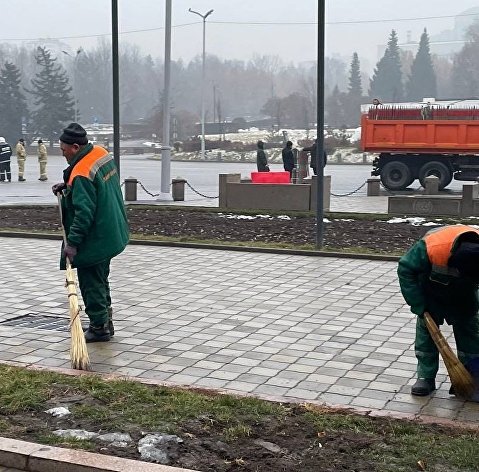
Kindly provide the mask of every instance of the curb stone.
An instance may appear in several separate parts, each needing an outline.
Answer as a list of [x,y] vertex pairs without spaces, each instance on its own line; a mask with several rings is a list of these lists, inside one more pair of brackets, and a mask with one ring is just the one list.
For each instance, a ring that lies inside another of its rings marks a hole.
[[25,472],[140,472],[199,472],[192,470],[144,462],[95,453],[49,446],[7,438],[0,437],[0,465],[18,469]]
[[[190,248],[220,250],[225,251],[248,252],[263,253],[270,254],[297,255],[317,257],[330,257],[354,259],[373,260],[396,262],[400,260],[400,256],[383,254],[354,253],[312,250],[280,248],[267,248],[251,246],[225,245],[201,243],[169,241],[161,241],[137,239],[130,239],[129,245],[142,245],[147,246],[170,247]],[[0,237],[35,239],[62,240],[62,236],[57,233],[42,233],[14,232],[0,231]]]

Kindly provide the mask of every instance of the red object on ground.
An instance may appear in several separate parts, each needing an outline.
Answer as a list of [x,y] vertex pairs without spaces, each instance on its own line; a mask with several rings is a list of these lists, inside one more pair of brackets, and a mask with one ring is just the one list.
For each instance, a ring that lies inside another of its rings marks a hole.
[[251,179],[252,183],[265,183],[286,184],[290,184],[290,173],[286,171],[279,171],[277,172],[251,172]]

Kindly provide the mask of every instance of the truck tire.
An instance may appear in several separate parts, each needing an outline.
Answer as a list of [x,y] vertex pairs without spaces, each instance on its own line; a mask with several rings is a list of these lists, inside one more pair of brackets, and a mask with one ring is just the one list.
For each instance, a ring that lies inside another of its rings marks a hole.
[[384,187],[390,190],[402,190],[408,187],[414,180],[411,171],[408,166],[404,163],[400,161],[392,161],[385,164],[382,168],[380,173],[381,181]]
[[420,168],[419,173],[419,180],[422,186],[425,187],[425,178],[429,176],[433,175],[439,178],[439,190],[444,189],[452,180],[453,175],[451,170],[449,166],[439,161],[431,161],[426,163]]

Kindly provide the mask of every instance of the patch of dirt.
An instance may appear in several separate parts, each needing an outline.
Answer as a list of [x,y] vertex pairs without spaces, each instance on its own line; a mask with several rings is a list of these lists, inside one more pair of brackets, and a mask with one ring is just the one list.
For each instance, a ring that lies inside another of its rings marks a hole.
[[[131,206],[127,209],[131,232],[135,234],[149,236],[162,236],[210,241],[265,243],[288,244],[298,246],[315,244],[315,230],[316,220],[314,216],[284,218],[280,217],[233,218],[230,214],[214,212],[202,212],[193,210],[159,209],[149,209]],[[383,253],[400,253],[406,250],[430,228],[403,223],[391,224],[383,221],[333,219],[324,224],[324,248],[362,248]],[[56,207],[3,207],[0,222],[0,230],[5,229],[54,231],[59,230],[58,211]]]
[[[355,430],[332,431],[318,431],[311,422],[305,419],[304,410],[297,406],[291,406],[289,413],[280,420],[275,417],[264,417],[252,427],[247,436],[226,440],[223,433],[224,424],[202,417],[179,424],[174,433],[184,441],[169,451],[168,465],[206,472],[336,472],[340,471],[357,472],[381,472],[383,468],[377,458],[378,450],[390,450],[393,455],[394,445],[382,434],[367,434]],[[10,427],[7,431],[1,430],[1,435],[27,441],[44,443],[55,429],[82,429],[97,433],[102,425],[86,420],[79,420],[72,417],[56,418],[43,412],[31,412],[3,417]],[[136,444],[143,435],[136,425],[126,423],[122,427],[122,433],[129,433],[134,441],[125,447],[119,447],[94,440],[77,444],[57,439],[55,445],[68,448],[75,447],[103,454],[137,460],[141,460]],[[388,429],[390,420],[375,418],[376,430]],[[425,427],[424,434],[437,434],[442,427]],[[48,403],[59,405],[62,401],[60,397],[51,399]],[[93,406],[95,402],[90,398],[87,404]],[[101,435],[110,432],[102,428]],[[78,402],[77,406],[81,406],[84,402]]]

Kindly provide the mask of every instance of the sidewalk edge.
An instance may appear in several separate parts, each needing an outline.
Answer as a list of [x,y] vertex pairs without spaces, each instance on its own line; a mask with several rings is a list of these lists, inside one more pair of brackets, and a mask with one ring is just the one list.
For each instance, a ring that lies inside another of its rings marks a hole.
[[[280,248],[267,248],[250,246],[227,245],[186,242],[145,240],[139,239],[131,239],[128,244],[132,245],[187,248],[198,249],[206,249],[228,251],[263,253],[268,254],[297,255],[315,257],[331,257],[352,259],[373,260],[396,262],[399,261],[400,256],[381,254],[353,253],[313,250],[308,250]],[[61,240],[61,235],[53,233],[4,232],[0,230],[0,237],[13,238],[38,239]]]

